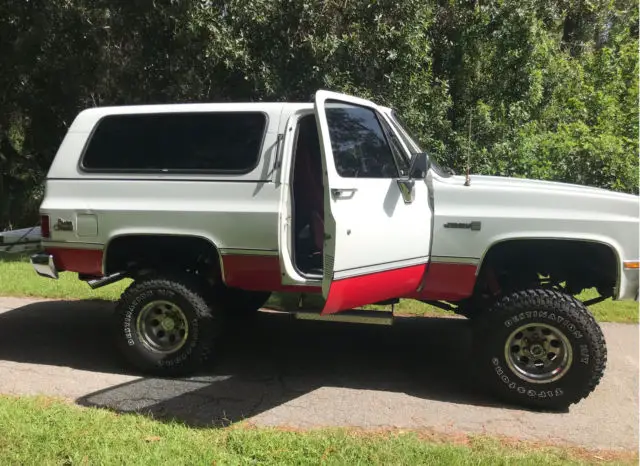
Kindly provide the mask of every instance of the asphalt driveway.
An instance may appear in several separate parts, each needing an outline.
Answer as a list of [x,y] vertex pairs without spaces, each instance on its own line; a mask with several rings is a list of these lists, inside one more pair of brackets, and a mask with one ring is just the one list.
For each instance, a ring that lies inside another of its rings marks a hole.
[[445,433],[481,433],[607,449],[636,449],[638,444],[639,337],[637,325],[607,324],[603,326],[609,349],[608,368],[601,384],[591,396],[565,413],[538,413],[501,405],[478,393],[468,370],[473,364],[468,324],[465,319],[401,318],[393,327],[363,326],[294,320],[283,314],[261,313],[252,325],[230,329],[218,361],[198,376],[179,380],[144,378],[129,372],[117,356],[110,340],[109,314],[113,304],[101,302],[39,301],[0,297],[0,394],[46,394],[72,399],[82,405],[141,412],[161,419],[176,418],[195,426],[227,424],[247,419],[256,424],[306,428],[326,426],[423,429]]

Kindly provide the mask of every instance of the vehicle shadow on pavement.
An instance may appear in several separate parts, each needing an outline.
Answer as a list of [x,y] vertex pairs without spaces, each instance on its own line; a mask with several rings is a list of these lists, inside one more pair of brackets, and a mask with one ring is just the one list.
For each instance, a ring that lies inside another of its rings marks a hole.
[[[193,426],[225,425],[255,416],[327,387],[400,393],[425,399],[481,406],[499,406],[478,390],[477,381],[472,377],[473,357],[471,347],[469,322],[464,319],[438,318],[398,318],[394,326],[358,325],[295,320],[291,315],[261,311],[250,323],[228,327],[216,361],[196,376],[183,379],[141,378],[84,396],[77,401],[80,405],[102,407],[124,412],[141,412],[157,419],[178,420]],[[112,344],[110,315],[113,303],[97,301],[68,302],[38,302],[0,314],[0,360],[69,367],[82,370],[136,375],[127,369]]]

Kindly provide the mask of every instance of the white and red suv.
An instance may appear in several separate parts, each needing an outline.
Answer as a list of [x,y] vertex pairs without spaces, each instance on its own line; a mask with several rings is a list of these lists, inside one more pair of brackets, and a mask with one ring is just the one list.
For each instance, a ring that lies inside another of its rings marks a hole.
[[43,252],[31,258],[37,273],[56,278],[60,270],[76,272],[94,288],[127,277],[135,280],[122,297],[116,312],[118,344],[130,362],[143,371],[167,376],[192,372],[210,355],[224,317],[246,315],[262,307],[272,293],[294,293],[316,297],[317,308],[293,306],[288,310],[306,318],[365,321],[380,318],[382,312],[357,310],[365,305],[413,299],[451,309],[473,320],[479,375],[502,398],[545,408],[564,408],[588,395],[599,382],[606,364],[606,347],[602,332],[584,303],[573,297],[585,289],[596,288],[603,299],[638,299],[639,197],[587,187],[521,179],[480,176],[456,177],[427,157],[391,109],[355,97],[319,90],[313,103],[245,103],[187,104],[94,108],[81,112],[71,125],[48,172],[41,227]]

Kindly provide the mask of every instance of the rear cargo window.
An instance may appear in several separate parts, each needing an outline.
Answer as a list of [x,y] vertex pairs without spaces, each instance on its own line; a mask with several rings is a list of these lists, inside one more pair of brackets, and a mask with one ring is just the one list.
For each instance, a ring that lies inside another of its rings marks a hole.
[[116,115],[104,117],[98,124],[86,148],[81,165],[83,169],[90,171],[198,171],[246,173],[257,167],[266,125],[266,116],[259,112],[216,112],[212,113],[173,113]]

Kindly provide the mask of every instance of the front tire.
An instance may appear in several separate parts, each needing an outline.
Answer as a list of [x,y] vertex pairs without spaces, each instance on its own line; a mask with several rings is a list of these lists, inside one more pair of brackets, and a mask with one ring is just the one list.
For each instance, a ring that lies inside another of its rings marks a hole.
[[478,317],[474,331],[474,347],[479,360],[478,370],[488,389],[505,401],[540,409],[562,410],[588,396],[595,388],[601,379],[605,369],[607,353],[604,335],[591,313],[581,302],[571,296],[552,290],[533,289],[513,293],[502,298],[486,313]]
[[219,329],[218,306],[211,300],[206,300],[199,284],[194,277],[186,276],[149,277],[134,282],[122,295],[115,312],[116,344],[126,360],[137,369],[145,373],[161,376],[174,376],[191,374],[201,367],[210,356]]

